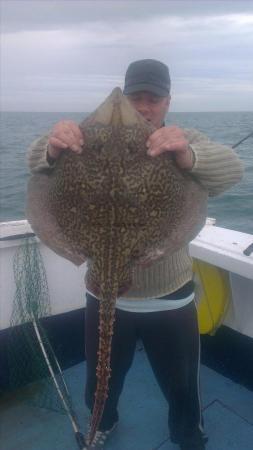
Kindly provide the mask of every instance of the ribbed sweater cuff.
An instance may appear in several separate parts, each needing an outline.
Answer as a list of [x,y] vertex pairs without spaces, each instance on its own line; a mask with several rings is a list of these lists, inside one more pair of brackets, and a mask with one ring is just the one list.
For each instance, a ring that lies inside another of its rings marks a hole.
[[39,172],[44,170],[48,170],[53,169],[55,165],[53,164],[49,165],[47,159],[47,153],[48,139],[49,135],[48,134],[41,137],[39,138],[34,141],[33,141],[28,150],[28,164],[31,171],[32,172]]

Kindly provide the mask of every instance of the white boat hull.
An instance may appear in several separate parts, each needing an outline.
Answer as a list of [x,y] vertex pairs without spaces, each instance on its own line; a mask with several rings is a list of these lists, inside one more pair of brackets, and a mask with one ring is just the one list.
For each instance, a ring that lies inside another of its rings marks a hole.
[[[253,254],[246,256],[243,252],[253,241],[252,235],[214,226],[206,225],[190,245],[190,252],[193,257],[209,263],[226,270],[229,274],[232,297],[227,313],[224,319],[224,324],[241,333],[253,338]],[[49,288],[52,315],[57,315],[85,307],[85,291],[84,277],[87,265],[76,267],[70,262],[58,256],[38,241],[39,247],[44,261]],[[0,303],[0,331],[9,327],[15,293],[15,284],[13,270],[13,258],[18,246],[22,243],[22,238],[17,237],[33,232],[26,220],[22,221],[0,223],[1,240],[0,245],[1,298]]]

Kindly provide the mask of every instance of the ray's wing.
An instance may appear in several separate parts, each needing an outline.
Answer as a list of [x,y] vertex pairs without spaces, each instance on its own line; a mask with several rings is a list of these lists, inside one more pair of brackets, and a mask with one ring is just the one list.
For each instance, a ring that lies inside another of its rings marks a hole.
[[177,208],[177,214],[171,214],[171,209],[175,209],[176,199],[168,199],[168,204],[166,204],[165,198],[161,198],[164,210],[161,217],[157,220],[151,219],[145,226],[142,237],[138,244],[138,249],[134,257],[134,262],[140,263],[145,262],[145,263],[154,261],[164,256],[175,252],[187,245],[195,238],[205,224],[207,212],[207,191],[201,186],[189,175],[185,175],[182,180],[184,183],[183,194],[180,198],[179,209]]
[[46,245],[56,253],[61,256],[69,260],[78,266],[85,262],[86,257],[79,247],[77,242],[69,242],[64,234],[62,227],[60,227],[55,217],[54,211],[50,207],[49,197],[50,185],[50,175],[42,173],[32,176],[29,181],[27,193],[27,217],[35,233],[42,241]]

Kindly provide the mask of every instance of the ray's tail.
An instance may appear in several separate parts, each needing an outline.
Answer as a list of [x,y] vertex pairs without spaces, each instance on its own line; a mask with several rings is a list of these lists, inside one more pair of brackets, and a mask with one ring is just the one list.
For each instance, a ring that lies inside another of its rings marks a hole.
[[101,296],[99,314],[99,340],[97,370],[96,369],[97,382],[94,405],[92,414],[88,439],[88,445],[91,445],[94,438],[102,417],[107,397],[108,397],[109,383],[111,372],[110,364],[111,356],[111,346],[115,316],[115,305],[118,292],[118,286],[117,271],[115,266],[115,262],[111,265],[107,258],[108,265],[102,274],[107,276],[103,278],[101,285]]

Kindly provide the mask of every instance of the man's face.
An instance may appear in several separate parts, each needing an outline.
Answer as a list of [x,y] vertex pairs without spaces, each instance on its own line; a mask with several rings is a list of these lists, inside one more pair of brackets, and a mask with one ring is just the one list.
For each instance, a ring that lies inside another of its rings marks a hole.
[[170,96],[162,97],[156,95],[145,91],[142,91],[127,95],[128,99],[132,105],[146,120],[151,122],[156,128],[160,128],[163,124],[166,114],[169,108],[170,100]]

